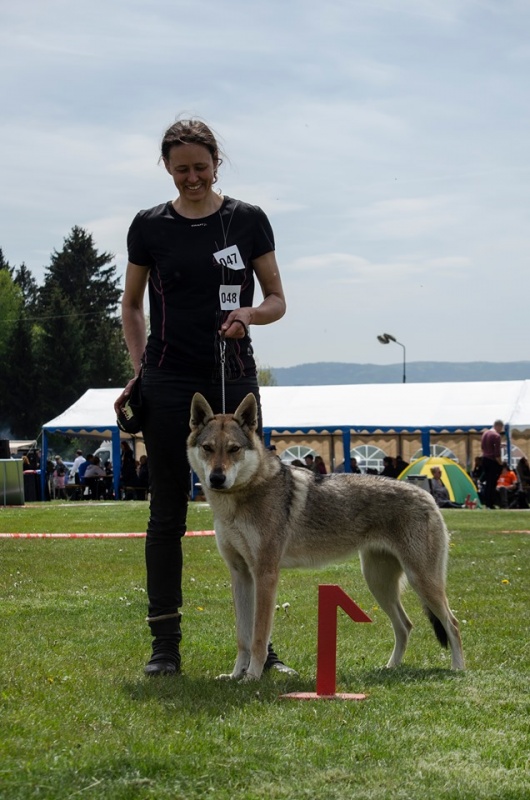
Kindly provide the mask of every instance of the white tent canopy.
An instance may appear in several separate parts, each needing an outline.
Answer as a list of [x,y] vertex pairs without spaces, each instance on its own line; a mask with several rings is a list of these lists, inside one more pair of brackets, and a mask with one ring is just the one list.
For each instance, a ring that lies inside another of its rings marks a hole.
[[503,381],[503,382],[384,384],[288,387],[265,387],[261,389],[264,425],[266,430],[350,429],[355,431],[386,430],[480,430],[490,427],[498,417],[512,428],[522,429],[530,427],[530,381]]
[[[260,391],[262,399],[264,430],[269,434],[273,431],[295,431],[348,429],[353,431],[372,430],[481,430],[491,426],[495,419],[501,418],[510,429],[524,430],[530,427],[530,380],[519,381],[338,385],[281,387],[262,387]],[[98,436],[109,438],[118,430],[113,405],[121,389],[106,388],[89,390],[60,415],[43,426],[44,431]]]

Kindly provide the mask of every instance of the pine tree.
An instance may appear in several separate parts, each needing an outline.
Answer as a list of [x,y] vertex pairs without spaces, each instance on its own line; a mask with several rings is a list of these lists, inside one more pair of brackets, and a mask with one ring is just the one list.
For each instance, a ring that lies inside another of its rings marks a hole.
[[36,398],[39,408],[41,424],[58,415],[77,400],[88,389],[87,370],[84,356],[91,344],[84,340],[83,326],[79,325],[69,302],[62,293],[59,287],[55,286],[47,293],[46,314],[35,332],[35,351],[38,368],[38,378],[36,388]]
[[0,270],[6,270],[12,277],[13,269],[10,265],[6,260],[4,256],[2,248],[0,248]]
[[[0,271],[0,363],[5,363],[8,359],[8,344],[18,320],[23,306],[22,293],[19,287],[15,285],[11,276],[11,270],[3,267]],[[0,383],[0,391],[3,389]]]
[[[83,377],[79,376],[78,395],[88,388],[111,386],[121,387],[130,376],[131,368],[121,330],[121,322],[118,315],[118,309],[121,293],[112,254],[105,252],[99,254],[94,245],[92,235],[76,225],[65,239],[62,251],[54,251],[40,294],[39,311],[45,318],[48,314],[52,297],[59,290],[79,333],[76,338],[81,340],[77,357],[83,360]],[[43,320],[44,327],[48,330],[48,324]]]
[[36,312],[39,294],[39,289],[36,281],[31,272],[23,262],[19,268],[14,270],[13,275],[13,282],[21,289],[25,312],[32,317]]
[[0,260],[3,265],[0,269],[0,438],[11,435],[11,405],[10,401],[12,356],[11,351],[12,344],[22,309],[22,292],[14,283],[11,276],[12,269],[6,264],[0,249]]
[[30,439],[38,437],[43,420],[40,411],[40,405],[36,389],[38,372],[36,367],[32,333],[33,329],[30,321],[25,318],[23,313],[12,334],[10,345],[8,388],[4,398],[7,419],[12,437],[18,439]]

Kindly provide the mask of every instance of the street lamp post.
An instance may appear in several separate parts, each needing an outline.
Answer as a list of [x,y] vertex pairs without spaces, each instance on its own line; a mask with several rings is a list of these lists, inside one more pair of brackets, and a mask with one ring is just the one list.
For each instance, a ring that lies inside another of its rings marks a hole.
[[398,341],[395,337],[387,333],[377,336],[378,341],[382,344],[389,344],[390,342],[394,342],[403,348],[403,383],[407,382],[406,381],[406,350],[405,345]]

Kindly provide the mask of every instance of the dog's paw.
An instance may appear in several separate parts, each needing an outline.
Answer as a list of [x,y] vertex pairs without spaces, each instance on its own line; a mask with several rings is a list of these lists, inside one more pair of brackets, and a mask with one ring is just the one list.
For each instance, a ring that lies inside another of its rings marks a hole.
[[260,676],[248,672],[243,675],[243,676],[240,681],[240,683],[248,683],[255,682],[260,680]]
[[244,678],[246,674],[246,670],[235,671],[235,670],[231,673],[224,673],[216,676],[216,680],[224,681],[233,680],[238,680]]
[[223,673],[217,676],[216,675],[216,680],[221,681],[225,681],[232,680],[236,679],[237,675],[236,677],[233,673]]

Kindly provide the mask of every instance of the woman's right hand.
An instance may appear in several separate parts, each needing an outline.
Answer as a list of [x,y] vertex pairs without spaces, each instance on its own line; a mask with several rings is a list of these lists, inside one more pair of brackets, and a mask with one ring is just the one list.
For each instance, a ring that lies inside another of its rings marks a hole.
[[132,390],[136,377],[133,377],[127,384],[126,386],[114,403],[114,409],[117,416],[125,404]]

